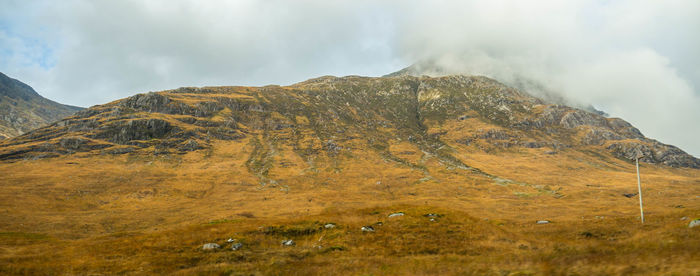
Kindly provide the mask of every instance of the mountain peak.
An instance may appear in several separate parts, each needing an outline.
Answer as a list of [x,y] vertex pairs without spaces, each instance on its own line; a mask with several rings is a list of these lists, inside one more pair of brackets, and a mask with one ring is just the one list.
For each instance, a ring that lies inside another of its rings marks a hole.
[[75,112],[83,108],[59,104],[45,98],[40,95],[30,86],[18,80],[11,78],[0,72],[0,139],[8,138],[16,136],[58,120]]

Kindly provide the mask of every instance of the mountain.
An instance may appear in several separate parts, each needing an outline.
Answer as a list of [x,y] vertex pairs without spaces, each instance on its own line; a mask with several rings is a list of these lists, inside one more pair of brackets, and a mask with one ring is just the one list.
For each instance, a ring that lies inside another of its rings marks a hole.
[[45,98],[40,95],[29,86],[0,72],[0,139],[4,139],[17,136],[68,116],[82,109],[83,108],[60,104]]
[[[700,251],[700,236],[686,225],[700,213],[700,161],[677,148],[646,137],[624,120],[545,101],[486,77],[466,76],[419,77],[406,75],[392,77],[324,76],[288,86],[183,88],[140,94],[80,111],[61,120],[0,143],[0,274],[500,274],[698,274],[698,261],[689,252]],[[635,158],[639,156],[646,222],[640,226]],[[223,249],[203,250],[207,243],[222,245]],[[230,248],[240,242],[241,250]]]
[[460,148],[489,152],[494,151],[532,149],[551,152],[591,150],[612,155],[623,160],[633,160],[638,154],[642,162],[679,167],[700,168],[700,161],[677,148],[644,137],[642,133],[624,120],[606,117],[582,110],[548,103],[484,77],[449,76],[436,78],[403,76],[384,78],[350,77],[322,77],[287,87],[272,86],[257,88],[229,87],[185,88],[157,93],[142,94],[85,110],[65,119],[8,142],[0,154],[0,159],[10,159],[57,155],[78,152],[120,153],[135,152],[165,154],[210,149],[215,141],[237,141],[253,137],[260,145],[258,150],[269,151],[272,137],[286,137],[281,144],[294,148],[298,155],[306,160],[324,151],[328,154],[352,153],[355,147],[370,147],[389,158],[404,160],[386,151],[394,140],[406,143],[454,165],[466,166],[455,157]]

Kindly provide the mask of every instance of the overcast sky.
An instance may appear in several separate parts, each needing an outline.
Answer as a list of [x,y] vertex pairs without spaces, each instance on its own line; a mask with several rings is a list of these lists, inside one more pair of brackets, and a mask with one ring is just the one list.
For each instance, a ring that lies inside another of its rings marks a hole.
[[537,84],[538,88],[560,94],[573,103],[584,105],[591,104],[638,127],[646,136],[678,146],[696,156],[700,156],[700,1],[623,1],[320,1],[180,1],[172,0],[56,1],[0,0],[0,71],[29,84],[45,97],[64,103],[88,107],[143,92],[193,86],[289,84],[324,75],[354,75],[381,76],[422,60],[434,60],[440,66],[456,73],[487,75],[506,83],[524,81]]

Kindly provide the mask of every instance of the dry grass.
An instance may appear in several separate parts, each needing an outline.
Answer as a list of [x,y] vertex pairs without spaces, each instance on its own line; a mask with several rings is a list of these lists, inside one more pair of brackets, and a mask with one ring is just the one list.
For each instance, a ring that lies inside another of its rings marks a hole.
[[[0,235],[0,239],[6,246],[9,240],[22,247],[10,256],[3,256],[0,271],[7,274],[28,274],[35,275],[115,273],[140,274],[276,274],[306,275],[311,274],[496,274],[500,275],[559,274],[669,274],[690,275],[699,273],[695,253],[700,249],[696,229],[689,229],[677,219],[678,213],[656,218],[643,226],[629,218],[599,220],[556,221],[547,225],[537,225],[531,222],[496,221],[476,219],[462,212],[424,206],[394,206],[344,211],[329,209],[317,215],[292,219],[240,219],[197,224],[153,233],[123,232],[70,241],[25,234]],[[244,244],[243,250],[231,251],[226,241],[231,236]],[[221,244],[224,248],[211,252],[201,251],[201,245],[209,242]],[[375,224],[376,233],[360,232],[360,226]],[[405,212],[406,216],[387,218],[387,214],[399,210]],[[287,239],[296,240],[296,246],[282,246],[280,242]],[[442,216],[431,222],[426,213],[437,213]],[[325,223],[336,223],[336,228],[324,229]]]
[[[245,168],[253,148],[246,140],[219,144],[210,152],[201,151],[179,156],[113,156],[76,155],[52,159],[0,164],[0,271],[4,274],[166,274],[483,274],[696,274],[700,263],[694,253],[700,251],[698,229],[687,229],[683,216],[692,218],[700,214],[698,176],[698,171],[643,166],[648,224],[639,225],[636,198],[624,198],[621,193],[635,191],[632,164],[571,151],[554,155],[544,155],[533,152],[485,154],[460,148],[465,154],[456,156],[468,164],[479,164],[483,171],[501,177],[497,180],[440,164],[435,158],[414,158],[410,152],[422,153],[406,144],[392,145],[390,152],[426,170],[359,148],[335,162],[325,156],[306,163],[289,148],[278,147],[272,158],[274,165],[268,174],[276,183],[262,186],[259,179]],[[203,252],[200,248],[206,242],[222,243],[231,236],[246,244],[242,251]],[[374,233],[361,233],[360,226],[383,222]],[[282,247],[279,242],[290,237],[298,242],[296,247]],[[406,217],[386,218],[387,213],[405,211]],[[423,216],[427,213],[444,214],[434,222]],[[540,218],[554,221],[546,225],[533,224]],[[339,226],[329,230],[321,228],[328,221]]]
[[[415,275],[470,274],[517,275],[542,274],[592,275],[619,274],[669,274],[688,275],[699,274],[700,228],[689,229],[680,217],[700,218],[700,170],[679,169],[641,164],[647,224],[639,225],[637,198],[626,198],[621,194],[637,192],[634,165],[611,156],[600,146],[553,149],[498,146],[486,139],[467,144],[458,142],[496,126],[477,119],[426,121],[427,133],[445,143],[432,148],[412,141],[398,129],[379,127],[365,134],[361,128],[347,127],[341,135],[324,137],[327,126],[334,123],[302,114],[287,118],[297,126],[268,132],[259,126],[238,124],[245,138],[231,141],[210,140],[210,148],[182,154],[156,155],[154,146],[126,155],[101,154],[99,150],[46,159],[0,162],[0,274],[52,275],[61,274],[300,274],[408,274]],[[180,101],[194,104],[213,96],[254,100],[246,87],[222,89],[222,94],[170,93]],[[201,251],[201,246],[209,241],[224,244],[230,236],[245,244],[242,250]],[[172,115],[143,113],[138,115],[160,118],[184,129],[191,128]],[[374,233],[361,233],[360,226],[383,222]],[[228,117],[231,110],[225,109],[208,119],[220,121]],[[323,145],[331,139],[343,149],[333,153]],[[426,212],[443,214],[435,223],[423,216]],[[293,247],[282,247],[280,241],[291,238],[298,243]],[[405,211],[405,217],[387,218],[389,212]],[[269,118],[283,122],[284,116],[273,112]],[[328,222],[337,223],[336,229],[322,228]],[[551,224],[537,225],[535,220],[552,220]],[[3,151],[25,145],[5,145]],[[447,160],[439,153],[447,153],[455,159]],[[460,162],[479,170],[458,166]],[[361,110],[350,109],[358,117]],[[208,88],[215,92],[224,88]]]

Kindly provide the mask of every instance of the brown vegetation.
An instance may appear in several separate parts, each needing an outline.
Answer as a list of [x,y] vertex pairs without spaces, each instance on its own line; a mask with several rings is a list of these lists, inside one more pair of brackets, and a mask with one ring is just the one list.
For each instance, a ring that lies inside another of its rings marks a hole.
[[[512,122],[535,122],[548,107],[537,103],[530,114],[523,108],[531,99],[478,78],[470,80],[475,95],[499,93],[513,97],[493,101],[512,104],[499,113],[480,106],[452,108],[447,96],[427,86],[427,92],[405,98],[402,105],[361,109],[360,97],[343,89],[344,85],[372,90],[389,98],[401,96],[404,85],[420,87],[417,79],[366,80],[362,87],[328,77],[288,87],[187,89],[144,95],[92,108],[64,121],[0,144],[0,220],[0,274],[54,275],[59,274],[481,274],[507,275],[550,274],[668,274],[691,275],[699,273],[700,227],[687,228],[688,220],[700,216],[700,170],[688,167],[698,160],[647,138],[606,138],[595,143],[582,142],[593,125],[571,119],[566,124],[583,123],[571,129],[551,124],[535,129],[512,128]],[[635,164],[607,149],[608,143],[626,141],[644,150],[658,150],[655,156],[641,163],[647,224],[640,225],[637,198],[622,195],[636,192]],[[628,128],[607,127],[606,131],[632,136],[640,135]],[[225,247],[217,251],[202,251],[202,245],[213,241]],[[231,251],[228,237],[243,243],[242,250]],[[618,124],[614,119],[595,118],[591,122]],[[376,232],[361,232],[361,226],[372,225]],[[285,239],[294,239],[296,246],[281,246]],[[405,212],[404,216],[388,218],[388,213]],[[212,99],[231,105],[204,104]],[[329,85],[337,90],[322,96]],[[325,223],[335,223],[338,227],[325,229]],[[550,220],[550,224],[536,224],[536,220]],[[440,214],[431,221],[428,213]]]

